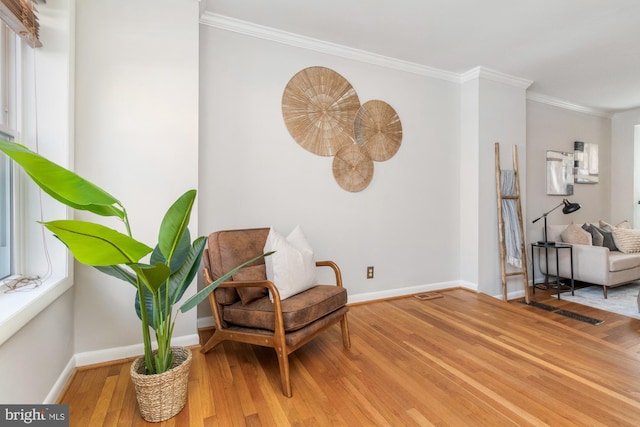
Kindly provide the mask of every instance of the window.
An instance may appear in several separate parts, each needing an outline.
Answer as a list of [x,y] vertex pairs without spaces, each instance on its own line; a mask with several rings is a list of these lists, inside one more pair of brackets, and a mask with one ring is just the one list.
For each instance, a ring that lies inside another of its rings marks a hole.
[[12,242],[13,238],[13,201],[12,168],[11,163],[6,155],[0,154],[0,279],[4,279],[13,273],[13,246]]
[[[9,137],[65,167],[73,163],[73,30],[74,26],[73,5],[59,1],[53,8],[39,0],[38,14],[43,23],[42,44],[32,36],[7,29],[0,22],[0,134]],[[7,286],[0,287],[0,346],[71,288],[73,284],[73,260],[64,246],[49,233],[44,233],[39,221],[54,219],[68,218],[69,212],[65,206],[40,191],[18,166],[11,172],[4,171],[6,177],[0,189],[0,210],[12,205],[14,223],[1,239],[12,241],[7,247],[14,257],[9,264],[14,276],[30,278],[35,276],[41,278],[37,287],[27,285],[15,292],[6,292]],[[4,19],[3,5],[16,2],[27,4],[25,0],[0,0],[0,19]],[[8,224],[10,218],[3,209],[0,213],[0,224]],[[0,165],[7,160],[0,158]],[[33,50],[33,45],[42,47]]]
[[[16,45],[19,41],[13,32],[5,24],[0,24],[0,137],[10,140],[14,140],[17,133],[17,100],[16,95],[17,91],[16,76],[18,75],[16,55],[17,50]],[[15,257],[13,238],[16,225],[14,221],[14,190],[13,169],[10,161],[5,155],[0,153],[0,279],[4,279],[14,273]]]

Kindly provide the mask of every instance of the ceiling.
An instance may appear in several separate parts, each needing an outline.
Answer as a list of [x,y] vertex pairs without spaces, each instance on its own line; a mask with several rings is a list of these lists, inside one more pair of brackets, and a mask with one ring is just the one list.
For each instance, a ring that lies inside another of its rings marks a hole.
[[460,74],[479,66],[534,82],[529,91],[575,105],[607,113],[640,107],[640,0],[634,0],[393,0],[204,0],[208,12],[425,66]]

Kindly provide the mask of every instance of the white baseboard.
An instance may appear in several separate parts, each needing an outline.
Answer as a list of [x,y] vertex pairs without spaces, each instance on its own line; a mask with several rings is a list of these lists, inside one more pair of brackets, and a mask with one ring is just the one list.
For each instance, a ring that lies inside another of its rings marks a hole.
[[[508,291],[507,294],[507,299],[510,300],[521,298],[525,298],[525,293],[524,289],[520,289],[516,291]],[[503,299],[503,296],[501,292],[499,295],[491,295],[495,298],[501,300]],[[528,280],[528,284],[530,288],[531,290],[532,288],[533,285],[531,280]],[[531,293],[533,291],[532,290],[529,292]]]
[[67,364],[59,376],[54,385],[46,397],[42,404],[52,404],[56,403],[62,392],[66,384],[73,373],[75,367],[75,361],[73,356]]
[[208,316],[206,317],[198,318],[197,321],[197,325],[198,329],[208,328],[211,327],[215,326],[215,323],[212,316]]
[[462,287],[477,291],[477,285],[469,282],[461,281],[449,281],[408,287],[389,290],[349,295],[349,303],[359,303],[391,298],[415,294],[418,293]]
[[[62,392],[64,387],[71,376],[75,368],[82,366],[107,362],[138,356],[143,354],[145,346],[141,343],[133,345],[79,353],[73,355],[59,376],[53,387],[47,395],[43,404],[51,404],[56,402]],[[172,338],[172,345],[185,347],[199,345],[199,338],[198,334],[186,335]],[[156,349],[157,343],[153,341],[152,346]]]
[[[100,363],[142,355],[144,351],[144,345],[141,343],[133,345],[106,349],[75,354],[73,357],[75,360],[75,366],[82,366]],[[199,338],[197,334],[183,336],[172,338],[172,345],[185,347],[199,344]],[[151,347],[156,348],[157,343],[153,342]]]

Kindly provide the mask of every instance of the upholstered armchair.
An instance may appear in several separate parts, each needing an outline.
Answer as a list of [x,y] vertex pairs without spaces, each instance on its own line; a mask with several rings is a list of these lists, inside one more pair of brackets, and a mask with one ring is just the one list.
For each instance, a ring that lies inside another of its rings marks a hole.
[[[335,278],[335,285],[317,285],[285,299],[281,299],[277,286],[267,279],[264,257],[252,264],[241,269],[208,296],[216,328],[212,336],[201,348],[201,353],[206,353],[225,340],[234,341],[275,348],[279,364],[283,394],[290,398],[292,394],[288,356],[293,352],[335,324],[340,323],[344,348],[351,347],[347,319],[347,293],[343,286],[340,268],[332,261],[316,262],[316,266],[332,268]],[[203,254],[205,283],[209,284],[238,265],[263,253],[263,249],[269,233],[269,228],[221,231],[209,234],[208,245]]]

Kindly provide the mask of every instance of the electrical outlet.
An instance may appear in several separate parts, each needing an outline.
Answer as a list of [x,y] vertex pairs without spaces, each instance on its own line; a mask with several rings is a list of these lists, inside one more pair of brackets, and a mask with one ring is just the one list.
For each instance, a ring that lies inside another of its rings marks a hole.
[[373,279],[374,277],[374,267],[372,266],[368,266],[367,269],[367,279]]

